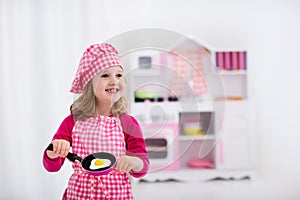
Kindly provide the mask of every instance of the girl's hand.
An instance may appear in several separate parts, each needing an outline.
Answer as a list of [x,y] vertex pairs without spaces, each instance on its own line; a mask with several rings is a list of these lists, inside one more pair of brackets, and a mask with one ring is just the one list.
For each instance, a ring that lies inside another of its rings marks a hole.
[[143,168],[143,164],[142,160],[137,157],[130,156],[124,155],[126,156],[121,156],[118,160],[116,166],[116,170],[118,171],[125,172],[129,172],[131,170],[138,172],[142,170]]
[[59,139],[57,139],[52,141],[53,147],[53,151],[51,151],[47,150],[47,156],[52,159],[59,157],[57,156],[64,157],[64,159],[67,155],[70,149],[70,142],[69,142],[65,140]]

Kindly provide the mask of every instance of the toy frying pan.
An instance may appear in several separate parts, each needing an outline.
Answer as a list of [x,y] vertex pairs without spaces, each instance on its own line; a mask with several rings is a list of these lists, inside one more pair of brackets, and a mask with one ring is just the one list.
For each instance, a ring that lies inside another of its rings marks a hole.
[[[99,152],[91,154],[83,158],[80,157],[76,154],[70,152],[67,154],[67,158],[71,161],[74,162],[77,160],[80,162],[82,167],[85,172],[91,175],[97,176],[101,175],[105,175],[109,173],[113,170],[116,163],[116,157],[112,154],[105,152]],[[47,150],[53,151],[53,145],[51,142],[47,148]]]

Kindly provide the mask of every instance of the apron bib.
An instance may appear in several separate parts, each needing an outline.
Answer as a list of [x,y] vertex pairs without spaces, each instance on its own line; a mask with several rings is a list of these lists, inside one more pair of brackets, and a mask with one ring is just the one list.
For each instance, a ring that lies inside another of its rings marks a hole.
[[[72,152],[83,158],[93,153],[100,152],[106,152],[114,154],[118,161],[121,156],[125,155],[126,150],[124,136],[119,118],[104,116],[97,117],[91,117],[81,121],[76,121],[72,134]],[[133,199],[132,194],[132,190],[130,181],[126,173],[116,172],[113,171],[106,175],[96,176],[90,175],[84,172],[80,163],[74,161],[73,166],[74,172],[71,176],[63,198],[65,200],[94,200],[109,199],[128,200]]]

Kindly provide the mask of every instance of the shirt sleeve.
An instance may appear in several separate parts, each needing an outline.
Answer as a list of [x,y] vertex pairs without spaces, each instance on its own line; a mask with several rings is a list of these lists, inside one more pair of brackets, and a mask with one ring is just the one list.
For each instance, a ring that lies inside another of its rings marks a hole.
[[[63,139],[70,142],[71,146],[72,144],[72,130],[74,126],[75,122],[73,116],[74,115],[69,115],[69,116],[65,118],[59,127],[57,131],[53,137],[52,140],[57,139]],[[59,157],[52,159],[48,157],[46,151],[48,150],[45,150],[43,156],[43,164],[46,170],[50,172],[56,172],[60,169],[63,164],[65,160],[65,158]]]
[[125,138],[126,145],[127,155],[139,157],[143,162],[143,169],[139,172],[135,172],[131,171],[130,174],[134,177],[139,178],[144,176],[148,172],[149,166],[149,161],[148,154],[146,150],[146,144],[144,139],[143,136],[141,128],[136,119],[132,116],[124,114],[120,116],[120,118],[122,125]]

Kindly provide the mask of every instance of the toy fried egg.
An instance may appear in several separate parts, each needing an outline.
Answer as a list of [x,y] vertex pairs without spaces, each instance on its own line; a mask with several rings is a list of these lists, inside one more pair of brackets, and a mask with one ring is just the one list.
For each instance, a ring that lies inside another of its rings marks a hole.
[[89,168],[92,170],[95,170],[105,168],[110,166],[111,162],[110,160],[106,159],[100,159],[96,158],[92,160]]

